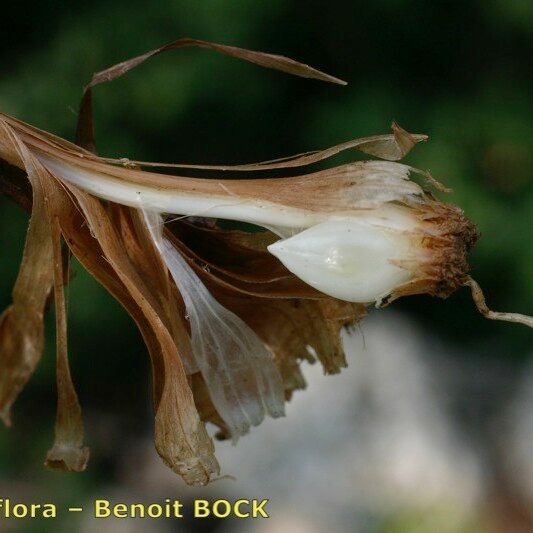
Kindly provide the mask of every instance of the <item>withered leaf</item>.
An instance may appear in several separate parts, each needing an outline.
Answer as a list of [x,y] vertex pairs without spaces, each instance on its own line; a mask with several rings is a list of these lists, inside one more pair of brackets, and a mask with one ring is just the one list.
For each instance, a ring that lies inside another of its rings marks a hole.
[[175,343],[178,347],[189,374],[197,370],[192,355],[189,336],[186,323],[183,303],[175,285],[172,281],[167,269],[155,247],[142,212],[136,209],[116,204],[108,204],[108,211],[117,229],[124,247],[132,264],[142,277],[151,293],[158,299],[158,313],[165,323],[166,327],[172,334]]
[[[10,411],[13,403],[33,373],[41,357],[44,345],[44,330],[43,319],[46,302],[52,288],[53,278],[53,259],[51,233],[44,202],[44,195],[37,172],[32,166],[28,166],[27,173],[32,185],[33,206],[21,266],[13,291],[13,303],[0,315],[0,418],[9,426],[11,419]],[[17,147],[16,138],[10,128],[0,120],[0,127],[6,137]]]
[[101,201],[72,186],[69,186],[84,214],[91,229],[99,243],[106,258],[132,297],[138,304],[150,325],[159,344],[162,361],[157,361],[164,373],[164,382],[160,390],[159,402],[156,406],[155,431],[156,447],[164,462],[190,484],[206,484],[212,475],[220,470],[213,454],[213,445],[198,415],[183,364],[172,336],[157,311],[158,307],[157,301],[131,263],[118,235]]
[[322,150],[313,151],[258,163],[230,165],[217,165],[164,163],[105,158],[107,162],[122,165],[126,164],[143,167],[174,168],[231,171],[257,171],[292,168],[310,165],[332,157],[344,151],[351,149],[356,149],[361,152],[389,161],[397,161],[406,156],[417,143],[428,140],[428,136],[423,134],[411,134],[404,130],[394,121],[391,126],[393,133],[386,135],[378,135],[351,140]]
[[[48,246],[52,253],[47,259],[46,268],[52,270],[54,289],[54,298],[56,307],[57,373],[58,403],[55,442],[47,457],[46,466],[69,471],[80,471],[85,469],[89,454],[88,448],[83,447],[83,426],[80,407],[70,374],[67,351],[66,312],[63,289],[64,280],[63,269],[63,260],[60,241],[61,237],[59,225],[55,212],[55,204],[48,194],[49,190],[53,190],[52,177],[7,124],[2,123],[2,127],[13,148],[23,163],[30,179],[34,192],[34,197],[32,218],[39,216],[40,223],[45,229],[44,241],[40,246]],[[42,351],[42,339],[43,317],[41,311],[39,324],[34,325],[40,337]],[[37,354],[33,353],[34,360],[39,358]],[[39,289],[44,292],[49,285]],[[9,339],[8,333],[5,338]],[[37,275],[37,280],[41,281]]]
[[67,323],[64,290],[64,279],[62,266],[61,235],[58,217],[53,212],[49,212],[52,231],[54,270],[54,294],[56,317],[56,332],[57,354],[56,367],[58,399],[55,432],[55,441],[46,458],[45,465],[50,469],[79,472],[85,470],[89,457],[89,449],[83,446],[84,432],[81,409],[76,391],[72,381],[68,359],[67,344]]
[[76,143],[92,152],[95,152],[94,135],[94,128],[92,112],[92,88],[99,84],[112,81],[123,75],[147,60],[164,52],[185,47],[198,47],[208,49],[267,68],[282,71],[292,75],[345,85],[344,81],[327,74],[307,65],[283,56],[261,52],[190,38],[182,38],[120,63],[94,74],[90,82],[86,87],[80,105],[76,135]]
[[[55,214],[68,243],[82,263],[91,265],[89,269],[99,280],[103,278],[115,294],[120,294],[123,303],[129,298],[128,309],[137,319],[153,358],[154,376],[154,394],[156,401],[156,447],[165,462],[191,484],[206,484],[213,473],[218,473],[218,464],[213,454],[213,446],[197,413],[187,378],[173,339],[160,317],[157,300],[150,292],[133,266],[101,201],[86,194],[74,187],[66,188],[51,178],[46,184],[48,189],[47,200],[53,205]],[[65,464],[65,449],[56,445],[49,456],[49,465],[58,464],[57,453],[62,453],[61,464]],[[97,239],[91,237],[80,216],[80,207]],[[104,261],[93,256],[89,259],[94,248],[106,257]],[[72,436],[66,425],[63,436]],[[85,231],[84,242],[76,245]],[[27,164],[19,159],[19,163],[25,164],[26,171],[31,170]],[[23,146],[23,142],[15,135],[15,140]],[[133,312],[133,301],[139,308]],[[72,222],[78,217],[77,225]],[[47,220],[45,212],[42,220]],[[74,204],[75,197],[79,205]],[[66,419],[59,417],[57,421]]]

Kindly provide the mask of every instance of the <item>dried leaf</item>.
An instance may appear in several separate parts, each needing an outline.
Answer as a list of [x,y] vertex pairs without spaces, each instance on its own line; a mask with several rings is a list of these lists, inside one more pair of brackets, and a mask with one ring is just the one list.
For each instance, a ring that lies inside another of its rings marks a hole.
[[349,149],[356,149],[364,153],[375,156],[388,161],[397,161],[406,156],[417,143],[428,140],[428,136],[423,134],[411,134],[407,132],[394,122],[391,127],[394,133],[387,135],[379,135],[348,141],[323,150],[313,151],[273,160],[250,164],[224,165],[185,164],[148,162],[144,161],[104,158],[105,161],[118,165],[146,167],[195,169],[227,171],[257,171],[292,168],[310,165],[332,157]]
[[92,236],[79,208],[65,190],[56,185],[54,193],[54,202],[57,210],[60,214],[61,229],[72,252],[88,272],[96,278],[124,307],[136,322],[142,334],[151,356],[154,376],[154,403],[156,408],[158,407],[165,384],[164,366],[160,346],[154,333],[144,314],[134,298],[130,294],[107,260],[97,240]]
[[[88,448],[83,447],[83,426],[79,402],[72,382],[68,363],[66,323],[66,312],[63,289],[64,280],[62,263],[63,261],[60,242],[61,237],[59,225],[54,211],[55,205],[47,193],[51,186],[52,178],[9,126],[2,122],[2,127],[16,152],[23,163],[31,181],[34,192],[33,213],[32,218],[39,216],[39,223],[44,229],[43,240],[40,244],[41,248],[47,246],[52,253],[46,255],[47,264],[42,267],[53,272],[54,296],[56,307],[57,369],[58,407],[56,426],[56,437],[54,445],[48,454],[46,463],[47,467],[70,471],[81,471],[85,469],[89,454]],[[42,310],[36,330],[40,336],[40,347],[42,351]],[[35,363],[39,355],[35,351],[31,354]],[[46,284],[44,288],[40,288],[42,298],[43,293],[50,286]]]
[[89,449],[83,446],[84,432],[81,409],[76,391],[73,384],[69,367],[67,345],[67,329],[66,310],[64,292],[64,279],[62,267],[61,236],[58,218],[50,212],[51,217],[54,267],[54,293],[56,316],[56,328],[57,358],[56,365],[58,400],[54,444],[47,454],[45,466],[50,469],[74,472],[80,472],[85,470],[89,457]]
[[[92,197],[72,186],[67,188],[59,186],[60,182],[49,180],[47,184],[47,200],[53,207],[69,245],[83,264],[90,264],[98,279],[104,278],[115,294],[120,294],[123,303],[129,299],[128,308],[135,316],[150,350],[154,369],[154,394],[156,401],[156,447],[165,462],[191,484],[206,484],[213,473],[218,473],[218,464],[213,454],[212,442],[199,418],[185,372],[172,336],[166,328],[159,313],[157,298],[152,295],[131,263],[120,239],[101,201]],[[88,232],[79,219],[77,228],[73,223],[75,212],[80,207],[96,239],[86,235],[84,244],[75,245],[80,232]],[[18,165],[25,165],[12,141],[6,150]],[[89,260],[91,249],[101,249],[106,260],[100,262],[94,256]],[[14,133],[13,138],[21,146],[25,148],[23,141]],[[105,272],[101,263],[108,264]],[[75,197],[79,207],[72,204]],[[133,302],[139,307],[135,313]],[[5,147],[6,139],[2,138]]]
[[171,332],[176,346],[178,346],[188,374],[198,371],[192,353],[189,335],[184,317],[185,313],[183,302],[154,244],[142,212],[136,209],[116,204],[110,204],[107,209],[119,233],[122,242],[130,260],[137,271],[142,277],[151,293],[157,298],[159,304],[158,314],[165,323],[166,328]]
[[137,301],[160,346],[162,360],[155,363],[164,369],[164,383],[160,391],[161,396],[156,407],[155,434],[156,447],[164,462],[177,473],[181,475],[188,484],[206,484],[213,473],[218,473],[219,467],[214,455],[212,442],[199,418],[183,365],[173,339],[157,311],[158,303],[132,265],[106,212],[100,201],[69,185],[70,190],[76,198],[87,220],[107,259],[133,299]]
[[286,398],[290,399],[293,391],[305,388],[305,380],[299,366],[302,361],[314,362],[317,358],[321,363],[326,374],[336,374],[347,365],[340,338],[341,327],[352,325],[366,314],[365,306],[350,304],[332,299],[325,301],[318,301],[294,299],[257,299],[221,293],[213,289],[218,298],[231,310],[243,318],[257,333],[273,353],[284,383]]
[[[33,207],[20,269],[13,291],[13,304],[0,315],[0,417],[6,425],[10,425],[11,418],[10,411],[13,403],[33,373],[41,357],[44,344],[44,328],[43,321],[46,302],[52,288],[53,278],[52,241],[44,203],[44,194],[35,168],[31,164],[25,169],[32,184]],[[16,139],[11,129],[0,120],[0,129],[16,147]]]
[[147,60],[164,52],[180,48],[193,46],[208,49],[267,68],[282,71],[292,75],[345,85],[346,82],[303,64],[283,56],[248,50],[236,47],[214,43],[196,39],[182,38],[110,67],[93,75],[91,80],[85,89],[80,106],[76,136],[76,143],[92,152],[95,152],[93,119],[92,114],[92,88],[99,84],[112,81],[138,66]]

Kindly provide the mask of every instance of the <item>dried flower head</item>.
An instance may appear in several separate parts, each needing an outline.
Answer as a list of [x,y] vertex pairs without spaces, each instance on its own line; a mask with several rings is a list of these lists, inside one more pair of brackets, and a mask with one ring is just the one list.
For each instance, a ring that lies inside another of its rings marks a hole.
[[[343,84],[340,80],[288,58],[190,39],[181,39],[95,74],[82,96],[76,145],[0,113],[0,184],[3,190],[32,211],[21,267],[13,292],[13,304],[0,316],[0,417],[9,425],[11,406],[38,364],[43,348],[43,318],[49,296],[53,293],[56,311],[58,405],[55,442],[47,457],[46,466],[75,472],[85,469],[89,453],[83,442],[81,410],[68,367],[67,322],[63,291],[68,276],[64,269],[62,240],[88,271],[125,307],[140,329],[152,360],[156,447],[164,462],[190,484],[206,484],[220,469],[205,425],[208,420],[219,427],[221,437],[237,439],[268,416],[281,417],[293,391],[306,387],[299,365],[302,360],[319,359],[326,373],[337,373],[346,363],[339,338],[340,329],[362,318],[369,304],[381,305],[406,294],[425,293],[445,297],[462,285],[469,285],[480,311],[490,318],[533,324],[529,316],[490,312],[478,285],[468,275],[467,252],[478,237],[474,227],[456,206],[442,203],[409,176],[417,174],[436,190],[446,190],[427,173],[396,162],[427,136],[408,133],[393,123],[392,133],[354,140],[328,149],[262,163],[238,165],[165,164],[103,158],[96,155],[91,108],[92,90],[99,83],[111,81],[160,52],[186,46],[199,46],[295,75]],[[280,178],[258,179],[261,170],[300,168],[352,148],[383,159],[346,164],[318,172]],[[148,166],[223,171],[225,176],[206,179],[148,171]],[[253,223],[269,230],[258,233],[222,230],[216,222],[217,217]],[[255,173],[252,179],[227,178],[229,173]]]

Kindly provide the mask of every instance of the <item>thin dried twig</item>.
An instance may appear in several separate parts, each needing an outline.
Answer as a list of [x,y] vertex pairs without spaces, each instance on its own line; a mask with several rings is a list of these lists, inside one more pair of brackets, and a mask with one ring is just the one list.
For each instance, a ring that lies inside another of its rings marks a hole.
[[469,277],[468,278],[465,285],[470,287],[473,300],[481,314],[483,314],[487,319],[519,323],[533,328],[533,317],[517,313],[496,312],[489,309],[486,303],[484,295],[480,286],[473,278]]

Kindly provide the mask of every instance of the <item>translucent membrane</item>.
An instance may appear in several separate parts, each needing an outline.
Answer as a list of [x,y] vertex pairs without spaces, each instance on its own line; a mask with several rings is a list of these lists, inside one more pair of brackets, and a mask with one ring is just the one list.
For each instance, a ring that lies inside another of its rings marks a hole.
[[240,318],[217,302],[193,270],[162,233],[162,219],[159,213],[143,210],[144,215],[157,247],[183,298],[190,324],[193,355],[205,381],[214,405],[227,426],[233,440],[248,432],[250,427],[260,424],[266,414],[275,417],[284,416],[284,398],[282,381],[272,356],[260,339]]

